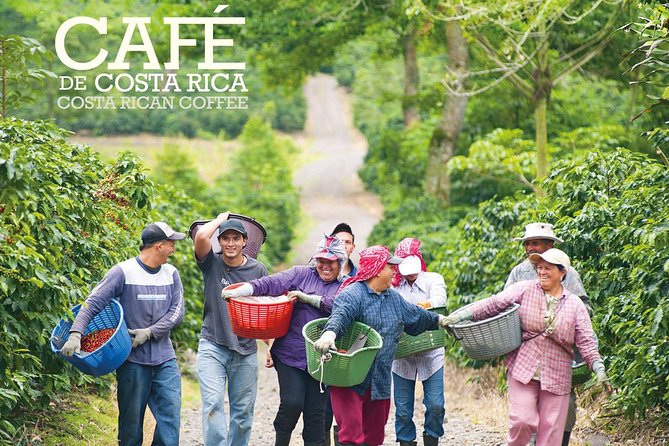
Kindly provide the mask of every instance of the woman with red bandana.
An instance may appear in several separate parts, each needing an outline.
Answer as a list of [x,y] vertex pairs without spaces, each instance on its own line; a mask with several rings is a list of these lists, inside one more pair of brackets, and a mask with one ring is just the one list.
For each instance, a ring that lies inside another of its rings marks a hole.
[[[400,446],[416,446],[416,427],[413,421],[416,381],[422,382],[425,410],[423,440],[424,446],[437,446],[439,439],[444,433],[443,424],[445,416],[444,388],[443,384],[444,346],[394,360],[392,367],[393,393],[395,408],[395,434]],[[413,238],[405,238],[400,242],[395,250],[394,256],[404,259],[393,279],[393,287],[410,303],[426,308],[445,306],[447,297],[445,282],[442,275],[434,272],[428,272],[420,250],[420,240]]]
[[390,406],[391,368],[399,337],[404,330],[411,335],[418,335],[424,331],[438,329],[445,317],[427,311],[406,301],[398,292],[391,288],[395,267],[403,260],[392,256],[386,246],[372,246],[359,253],[359,269],[356,275],[344,282],[335,301],[332,313],[322,335],[315,343],[316,350],[324,353],[335,348],[335,340],[344,335],[355,320],[374,328],[382,337],[383,345],[377,354],[364,381],[360,384],[352,387],[330,387],[332,407],[339,429],[339,443],[344,444],[378,446],[384,443],[384,428],[388,418]]

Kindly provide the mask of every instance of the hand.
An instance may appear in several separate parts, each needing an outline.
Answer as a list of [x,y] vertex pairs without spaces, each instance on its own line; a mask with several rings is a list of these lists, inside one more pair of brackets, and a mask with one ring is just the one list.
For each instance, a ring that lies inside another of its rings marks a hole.
[[446,328],[451,325],[454,325],[462,321],[461,317],[455,314],[451,314],[447,316],[439,315],[439,326],[445,329]]
[[335,345],[336,333],[332,331],[324,331],[320,337],[314,344],[315,350],[321,353],[326,353],[330,350],[334,350],[336,348]]
[[432,304],[427,300],[419,302],[416,305],[424,309],[428,309],[432,308]]
[[269,350],[267,350],[266,355],[266,359],[265,366],[266,368],[270,368],[274,367],[273,359]]
[[300,291],[290,291],[288,294],[288,298],[296,297],[298,300],[300,302],[311,305],[317,308],[320,308],[321,300],[321,296],[315,295],[310,295]]
[[602,386],[606,392],[610,394],[614,391],[610,383],[606,374],[605,366],[601,360],[598,360],[593,363],[592,369],[596,376],[596,381],[597,385]]
[[225,212],[219,214],[216,219],[220,221],[221,223],[229,219],[229,212]]
[[81,333],[77,332],[70,332],[67,342],[63,346],[60,351],[64,356],[68,357],[72,357],[74,353],[79,354],[81,345]]
[[129,329],[128,331],[132,338],[132,348],[135,348],[143,344],[147,341],[152,337],[152,333],[150,328],[145,328],[143,329]]
[[221,297],[225,299],[235,298],[245,296],[249,296],[253,294],[253,288],[251,284],[247,282],[241,282],[243,283],[234,284],[224,288],[221,293]]

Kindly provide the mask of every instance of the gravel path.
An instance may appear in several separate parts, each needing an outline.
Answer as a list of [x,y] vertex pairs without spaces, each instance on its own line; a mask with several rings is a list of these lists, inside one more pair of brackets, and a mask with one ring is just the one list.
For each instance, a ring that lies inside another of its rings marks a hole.
[[[344,221],[351,225],[356,235],[356,252],[366,246],[367,237],[382,215],[382,208],[377,197],[365,191],[356,171],[362,164],[367,147],[364,139],[352,124],[349,98],[331,76],[318,75],[309,79],[305,87],[308,112],[306,131],[306,140],[310,142],[305,154],[308,161],[295,172],[294,184],[301,188],[301,205],[309,223],[308,231],[293,255],[294,263],[305,263],[309,259],[321,237],[338,223]],[[275,371],[264,367],[266,347],[261,343],[258,357],[260,373],[251,442],[251,446],[270,446],[274,444],[274,432],[272,424],[279,404],[278,385]],[[446,394],[448,422],[444,425],[446,433],[439,444],[445,445],[474,446],[495,446],[503,443],[503,434],[470,422],[466,416],[458,412],[451,403],[461,396]],[[185,409],[182,413],[181,445],[202,446],[201,412],[197,409]],[[396,445],[394,431],[394,410],[392,410],[386,429],[386,445]],[[293,433],[292,443],[298,445],[302,444],[301,434],[302,426],[301,420]],[[422,418],[422,404],[417,400],[415,421],[420,422]],[[418,432],[422,433],[422,424],[418,424]]]

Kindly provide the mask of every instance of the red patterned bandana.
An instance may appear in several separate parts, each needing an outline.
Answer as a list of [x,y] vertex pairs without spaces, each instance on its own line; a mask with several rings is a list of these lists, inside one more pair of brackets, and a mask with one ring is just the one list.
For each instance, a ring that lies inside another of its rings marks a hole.
[[338,291],[338,294],[347,286],[352,283],[367,280],[378,275],[385,266],[391,256],[388,248],[380,245],[374,245],[359,252],[359,267],[355,276],[347,279],[340,287]]
[[[427,271],[426,265],[421,253],[420,250],[421,241],[419,239],[407,237],[402,240],[397,246],[394,253],[394,256],[404,258],[411,256],[416,256],[420,258],[422,271]],[[395,287],[398,286],[401,281],[402,277],[396,266],[395,269],[396,271],[391,284]]]

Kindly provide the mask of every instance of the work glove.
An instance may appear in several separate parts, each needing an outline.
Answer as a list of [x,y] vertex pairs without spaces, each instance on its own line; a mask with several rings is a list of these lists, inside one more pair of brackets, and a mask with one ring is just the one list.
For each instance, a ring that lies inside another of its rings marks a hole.
[[132,338],[132,348],[135,348],[145,343],[152,337],[152,333],[150,328],[145,328],[141,329],[129,329],[128,331]]
[[326,353],[330,350],[334,350],[336,349],[335,345],[336,333],[332,331],[324,331],[318,340],[314,344],[315,350],[321,353]]
[[612,393],[613,389],[610,383],[606,374],[605,366],[601,360],[597,360],[592,364],[592,369],[596,377],[596,381],[598,385],[603,387],[608,393]]
[[303,292],[299,291],[290,291],[288,294],[288,298],[296,297],[298,300],[300,302],[311,305],[317,308],[320,308],[321,300],[321,296],[307,294]]
[[61,354],[68,357],[72,357],[74,353],[80,354],[81,340],[81,333],[77,332],[70,332],[68,339],[61,349]]
[[460,310],[452,313],[447,316],[439,315],[439,326],[443,328],[460,323],[460,322],[471,319],[471,314],[465,311]]
[[430,301],[429,300],[425,300],[425,301],[418,302],[416,305],[424,309],[428,309],[432,308],[432,305]]
[[232,289],[232,285],[227,287],[222,290],[221,297],[225,299],[235,298],[245,296],[251,296],[253,293],[253,288],[251,284],[247,282],[242,282],[244,283],[234,285],[240,285]]

